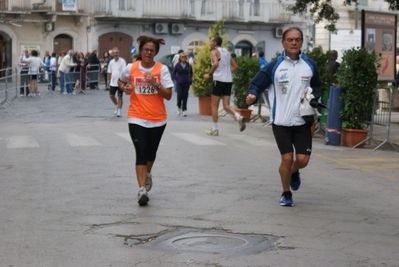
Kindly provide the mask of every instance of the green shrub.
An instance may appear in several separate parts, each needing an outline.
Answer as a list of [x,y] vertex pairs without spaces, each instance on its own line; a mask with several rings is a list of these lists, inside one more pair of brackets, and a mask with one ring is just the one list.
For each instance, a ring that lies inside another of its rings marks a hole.
[[233,92],[234,96],[233,101],[234,106],[238,108],[245,109],[249,107],[246,103],[246,93],[250,83],[252,79],[259,71],[260,67],[258,59],[253,57],[246,57],[240,56],[235,59],[239,67],[237,71],[233,73]]
[[371,112],[373,107],[375,90],[378,83],[378,76],[377,71],[380,66],[379,61],[379,57],[375,51],[370,52],[364,48],[358,48],[352,48],[344,51],[341,63],[337,73],[337,78],[339,85],[343,88],[343,92],[341,98],[343,102],[343,106],[340,112],[340,116],[345,124],[346,128],[355,129],[365,129],[367,125],[366,121],[370,121]]

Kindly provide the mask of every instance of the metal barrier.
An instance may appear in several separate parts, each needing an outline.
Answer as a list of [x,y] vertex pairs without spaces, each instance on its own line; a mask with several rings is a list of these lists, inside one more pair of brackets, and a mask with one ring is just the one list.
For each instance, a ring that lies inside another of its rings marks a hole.
[[[14,100],[19,98],[17,82],[18,75],[18,71],[17,68],[6,68],[0,70],[0,96],[3,100],[0,104],[0,108],[4,109],[4,104],[8,103],[6,104],[14,105]],[[14,89],[15,91],[15,96],[12,98],[9,97],[9,93]]]
[[270,109],[270,104],[268,98],[268,90],[265,90],[260,96],[258,102],[258,113],[249,120],[253,122],[254,122],[259,119],[265,124],[263,125],[269,124],[267,123],[271,120],[270,119],[261,115],[262,106],[264,106],[269,109]]
[[[392,100],[392,89],[390,88],[388,89],[384,89],[388,91],[388,101],[379,100],[378,90],[376,90],[372,112],[370,116],[370,122],[366,122],[370,124],[370,130],[368,135],[366,139],[355,145],[354,149],[367,141],[373,141],[377,146],[374,151],[380,148],[385,144],[388,144],[398,152],[399,150],[390,140],[390,128],[391,122]],[[373,137],[374,129],[376,125],[385,127],[385,140],[379,144]]]
[[[100,65],[98,64],[91,64],[93,65],[88,64],[86,67],[86,85],[94,84],[97,88],[98,89],[100,78]],[[89,68],[94,68],[90,70]],[[92,88],[92,86],[89,87]]]

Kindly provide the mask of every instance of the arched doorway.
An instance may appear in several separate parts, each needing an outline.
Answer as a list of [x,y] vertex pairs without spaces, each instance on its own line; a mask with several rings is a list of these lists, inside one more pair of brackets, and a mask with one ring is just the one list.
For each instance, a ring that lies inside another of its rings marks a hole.
[[236,44],[235,48],[235,52],[237,55],[238,56],[244,56],[251,57],[252,53],[252,46],[249,42],[245,41],[240,41],[240,42]]
[[[9,36],[4,33],[0,32],[0,69],[3,69],[12,67],[12,61],[11,54],[12,50],[11,49],[12,45],[12,41]],[[0,72],[0,77],[3,77],[5,73],[4,72]]]
[[69,35],[63,34],[59,34],[61,35],[57,35],[54,39],[53,51],[58,55],[63,51],[68,52],[68,50],[73,49],[73,39]]
[[114,47],[117,47],[119,49],[120,53],[120,57],[122,57],[127,63],[131,63],[132,61],[131,55],[130,52],[130,46],[131,48],[133,42],[133,38],[130,36],[126,34],[118,32],[114,32],[110,33],[104,34],[98,37],[98,57],[99,59],[103,58],[104,51],[105,52],[110,50]]

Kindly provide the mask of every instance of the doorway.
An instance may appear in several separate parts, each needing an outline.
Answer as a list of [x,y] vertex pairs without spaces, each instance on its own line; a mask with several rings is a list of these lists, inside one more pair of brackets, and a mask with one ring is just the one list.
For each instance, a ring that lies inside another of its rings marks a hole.
[[63,34],[59,34],[61,35],[57,35],[54,39],[53,46],[53,53],[54,51],[57,55],[58,56],[60,55],[62,51],[68,52],[68,50],[73,49],[73,39],[69,35]]

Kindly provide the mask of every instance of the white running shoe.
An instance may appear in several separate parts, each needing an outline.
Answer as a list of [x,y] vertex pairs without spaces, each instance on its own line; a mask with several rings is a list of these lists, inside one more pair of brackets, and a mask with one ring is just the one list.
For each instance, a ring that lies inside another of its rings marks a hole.
[[138,202],[138,204],[141,206],[147,205],[147,204],[149,200],[148,193],[147,195],[147,190],[144,188],[141,189],[140,188],[137,196]]
[[117,109],[117,117],[121,117],[121,110],[119,109]]
[[114,115],[117,115],[118,110],[117,106],[114,111]]
[[147,192],[149,192],[151,190],[153,182],[152,184],[152,175],[151,173],[147,173],[147,178],[145,187]]

